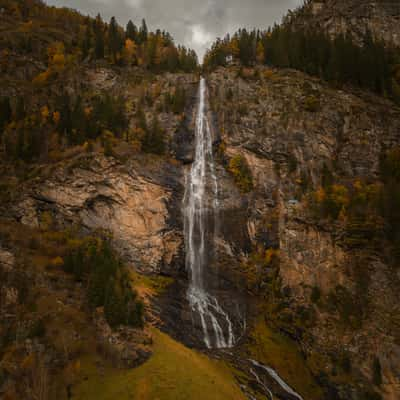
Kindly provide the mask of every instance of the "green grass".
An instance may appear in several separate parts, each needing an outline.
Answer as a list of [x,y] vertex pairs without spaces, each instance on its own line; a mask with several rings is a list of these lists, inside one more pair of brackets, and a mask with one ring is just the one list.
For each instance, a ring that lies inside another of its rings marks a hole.
[[151,400],[205,400],[240,400],[245,399],[227,365],[219,361],[215,361],[196,351],[187,348],[154,328],[153,332],[154,352],[151,358],[144,364],[136,369],[128,370],[117,370],[107,365],[101,372],[97,370],[95,358],[81,359],[81,382],[73,388],[73,400],[126,400],[130,399]]
[[255,324],[252,333],[252,341],[249,346],[249,350],[253,358],[274,368],[284,380],[304,398],[308,400],[319,400],[323,398],[322,390],[316,383],[311,373],[307,367],[306,362],[299,352],[295,343],[288,338],[269,328],[264,321],[260,319]]

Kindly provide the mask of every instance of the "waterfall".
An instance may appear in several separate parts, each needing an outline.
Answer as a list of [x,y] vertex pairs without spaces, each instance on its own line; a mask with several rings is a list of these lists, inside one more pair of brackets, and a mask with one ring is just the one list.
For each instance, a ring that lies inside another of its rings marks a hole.
[[196,118],[195,137],[195,158],[190,170],[186,177],[186,187],[184,199],[184,225],[186,256],[186,267],[190,275],[190,283],[188,291],[188,299],[193,314],[199,317],[203,333],[204,344],[209,348],[215,347],[220,348],[232,347],[234,343],[234,337],[232,324],[228,314],[220,306],[216,297],[208,293],[204,280],[205,269],[210,261],[211,248],[208,244],[209,239],[214,237],[215,224],[210,223],[210,214],[215,219],[218,209],[218,183],[216,178],[212,147],[212,140],[210,127],[206,112],[206,86],[204,78],[201,78],[199,88],[199,100]]

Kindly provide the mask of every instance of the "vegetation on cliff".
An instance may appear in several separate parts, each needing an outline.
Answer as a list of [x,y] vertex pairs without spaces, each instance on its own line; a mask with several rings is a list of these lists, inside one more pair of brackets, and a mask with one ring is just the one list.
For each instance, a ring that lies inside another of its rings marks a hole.
[[369,31],[365,36],[361,46],[352,39],[351,34],[345,35],[341,34],[333,39],[326,33],[321,30],[299,28],[290,20],[281,25],[277,25],[265,31],[241,29],[232,36],[228,35],[224,38],[216,41],[206,55],[204,61],[204,69],[210,70],[218,66],[226,66],[233,62],[238,61],[244,66],[252,66],[256,64],[263,64],[281,68],[293,68],[321,78],[338,85],[351,84],[391,98],[400,103],[400,54],[398,49],[389,47],[383,42],[373,38]]
[[[92,152],[98,142],[108,155],[113,155],[112,147],[119,141],[135,142],[137,149],[148,153],[163,154],[166,148],[164,131],[160,128],[155,112],[169,112],[179,116],[187,104],[185,90],[180,84],[161,94],[161,88],[152,86],[152,82],[157,75],[168,72],[178,73],[196,72],[198,68],[197,56],[193,51],[181,46],[176,46],[170,34],[164,31],[149,32],[145,20],[138,29],[130,20],[125,31],[113,17],[109,24],[103,22],[100,16],[96,18],[85,17],[72,9],[49,7],[39,0],[27,1],[6,0],[1,4],[0,27],[2,33],[0,41],[2,88],[0,95],[0,149],[8,160],[18,164],[53,161],[60,158],[61,153],[72,147],[85,145],[85,149]],[[129,100],[121,88],[117,93],[106,88],[96,91],[84,77],[88,75],[103,73],[107,76],[125,75],[125,83],[129,79],[129,87],[137,87],[135,95]],[[132,109],[152,108],[157,97],[161,97],[148,128],[140,126],[144,119],[137,121],[136,130],[131,127]]]

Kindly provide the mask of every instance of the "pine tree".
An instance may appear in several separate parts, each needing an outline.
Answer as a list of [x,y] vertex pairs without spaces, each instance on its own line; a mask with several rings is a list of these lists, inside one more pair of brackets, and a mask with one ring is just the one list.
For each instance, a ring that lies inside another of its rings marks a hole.
[[137,28],[130,19],[126,27],[126,39],[129,39],[135,42],[139,41],[138,40],[138,32]]
[[98,14],[95,21],[94,25],[95,37],[95,53],[96,59],[103,59],[104,57],[104,25],[101,17],[100,14]]
[[117,58],[122,49],[123,43],[122,44],[122,39],[119,32],[119,28],[115,18],[116,17],[112,17],[110,21],[108,35],[108,46],[109,52],[115,64],[117,62]]
[[160,127],[157,117],[154,117],[151,128],[146,130],[142,145],[143,152],[161,155],[165,153],[165,148],[164,133]]
[[25,105],[24,98],[21,96],[19,96],[17,100],[16,108],[15,113],[15,120],[18,121],[19,121],[25,118],[26,114],[25,109]]
[[10,99],[7,97],[5,97],[0,99],[0,135],[1,135],[6,125],[10,122],[12,114],[11,106],[10,103]]
[[142,44],[147,42],[148,38],[148,30],[147,25],[145,19],[142,19],[142,22],[141,27],[139,31],[139,43]]
[[89,56],[91,48],[92,48],[92,30],[90,24],[87,24],[86,26],[84,39],[82,45],[82,58],[85,59]]

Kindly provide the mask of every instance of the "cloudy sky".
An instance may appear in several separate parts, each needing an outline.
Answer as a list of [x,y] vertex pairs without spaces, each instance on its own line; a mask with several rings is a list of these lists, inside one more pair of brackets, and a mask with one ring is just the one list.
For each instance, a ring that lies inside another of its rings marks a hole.
[[158,28],[167,30],[172,34],[177,43],[185,45],[195,49],[201,59],[205,51],[216,37],[223,37],[227,32],[231,33],[240,27],[254,27],[265,28],[280,20],[287,11],[296,7],[301,4],[303,0],[47,0],[47,4],[76,8],[85,14],[96,15],[99,11],[107,22],[111,16],[115,16],[120,24],[125,26],[130,18],[134,23],[140,24],[141,18],[145,18],[150,29],[154,30]]

